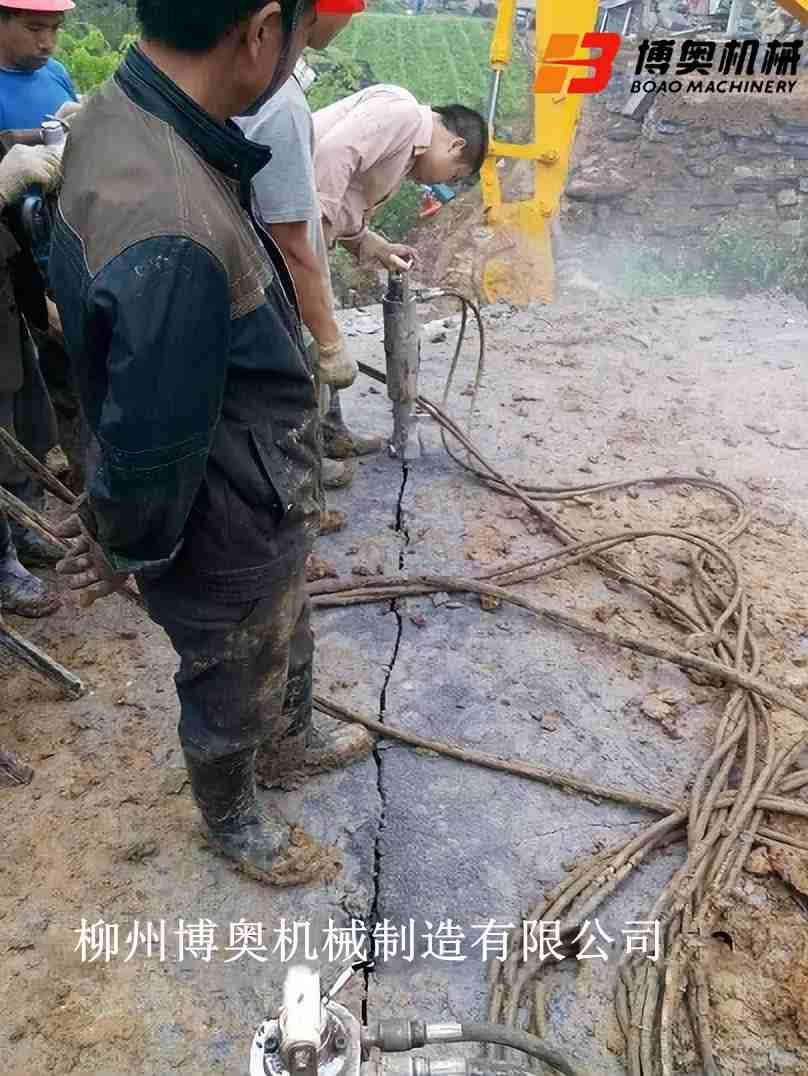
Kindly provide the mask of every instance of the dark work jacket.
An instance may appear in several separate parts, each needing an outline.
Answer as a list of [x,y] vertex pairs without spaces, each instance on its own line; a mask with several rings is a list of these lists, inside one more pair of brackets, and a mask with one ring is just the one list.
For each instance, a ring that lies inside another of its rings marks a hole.
[[12,276],[12,264],[19,252],[19,247],[11,232],[4,222],[0,219],[0,395],[12,395],[22,387],[23,377],[21,332],[22,328]]
[[251,178],[267,164],[272,154],[206,114],[135,47],[114,79],[92,97],[72,125],[64,160],[65,176],[55,220],[50,276],[92,441],[88,461],[88,491],[100,542],[116,569],[179,580],[214,597],[239,601],[259,596],[305,557],[320,519],[319,422],[314,374],[303,346],[294,288],[282,257],[249,214]]
[[32,347],[30,329],[46,331],[48,322],[43,283],[29,250],[25,249],[17,203],[4,211],[0,217],[0,395],[9,396],[15,394],[23,388],[25,363],[23,357],[23,349]]

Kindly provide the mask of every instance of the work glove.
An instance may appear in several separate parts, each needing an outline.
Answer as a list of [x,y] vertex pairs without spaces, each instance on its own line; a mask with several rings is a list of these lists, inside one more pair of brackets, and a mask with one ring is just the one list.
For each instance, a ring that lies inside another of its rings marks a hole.
[[352,385],[358,374],[358,367],[356,362],[348,353],[344,339],[341,335],[336,342],[330,343],[317,343],[318,356],[317,361],[320,385],[327,385],[337,390],[348,388]]
[[0,208],[15,201],[32,185],[37,184],[46,192],[53,190],[59,183],[61,178],[60,155],[52,149],[44,146],[34,146],[14,145],[0,162]]
[[79,603],[84,608],[88,608],[97,600],[121,590],[129,575],[118,572],[111,565],[102,548],[92,535],[86,523],[78,513],[70,516],[54,528],[56,535],[70,541],[70,551],[56,566],[57,573],[67,577],[67,584],[70,589],[79,591]]
[[54,118],[68,124],[74,117],[81,111],[84,101],[79,101],[67,100],[54,114]]

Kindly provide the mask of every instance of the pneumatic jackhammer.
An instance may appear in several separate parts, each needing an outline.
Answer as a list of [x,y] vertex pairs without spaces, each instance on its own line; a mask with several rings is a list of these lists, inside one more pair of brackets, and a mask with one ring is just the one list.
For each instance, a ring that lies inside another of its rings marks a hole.
[[[23,252],[26,266],[19,272],[25,283],[20,287],[27,292],[29,276],[39,275],[42,280],[34,279],[34,290],[39,290],[47,281],[47,264],[49,253],[51,233],[52,199],[38,193],[38,188],[32,188],[6,213],[5,218]],[[40,127],[24,130],[0,130],[0,160],[15,145],[35,146],[46,145],[59,154],[63,151],[69,127],[64,121],[52,117],[44,120]],[[29,309],[29,319],[35,325],[41,320]]]
[[421,453],[416,420],[414,413],[418,392],[418,381],[420,365],[420,328],[418,317],[416,296],[411,292],[407,263],[401,262],[402,269],[390,269],[387,291],[383,299],[384,338],[388,395],[393,405],[393,432],[390,448],[391,454],[405,463],[419,458]]

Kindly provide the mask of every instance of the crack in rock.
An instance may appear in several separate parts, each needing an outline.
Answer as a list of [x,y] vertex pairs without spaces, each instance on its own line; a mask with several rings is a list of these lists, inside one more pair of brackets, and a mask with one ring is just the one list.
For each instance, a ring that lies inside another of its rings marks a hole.
[[[373,892],[368,929],[371,938],[380,919],[379,910],[381,869],[382,857],[381,845],[386,821],[386,809],[387,803],[383,777],[383,758],[378,742],[372,754],[376,765],[377,787],[381,807],[374,849]],[[391,658],[380,694],[379,707],[379,721],[383,724],[387,707],[387,697],[388,689],[397,661],[403,634],[403,619],[398,607],[398,600],[393,600],[390,605],[390,611],[396,616],[396,635]],[[395,532],[404,537],[399,554],[399,569],[403,570],[404,566],[405,550],[410,540],[409,532],[404,523],[403,503],[408,479],[408,464],[402,463],[402,480],[396,505],[395,524]],[[362,1008],[362,1022],[367,1024],[367,1004],[370,986],[370,970],[365,970],[365,991]]]

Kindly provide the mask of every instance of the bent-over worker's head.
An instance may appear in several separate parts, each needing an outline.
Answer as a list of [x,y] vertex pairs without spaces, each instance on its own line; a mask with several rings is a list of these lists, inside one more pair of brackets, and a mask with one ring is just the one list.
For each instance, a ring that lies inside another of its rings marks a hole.
[[0,0],[0,66],[9,70],[26,71],[36,71],[47,63],[56,49],[58,33],[64,19],[64,13],[76,7],[72,0],[16,0],[12,3],[6,3]]
[[477,173],[487,155],[488,131],[485,119],[477,112],[463,105],[454,104],[432,108],[435,119],[431,144],[426,151],[417,156],[410,177],[425,184],[450,183]]
[[366,6],[364,0],[317,0],[316,7],[316,20],[309,34],[308,47],[319,51],[325,49],[334,39],[350,22],[353,16],[364,11]]
[[181,0],[137,0],[137,12],[142,28],[144,41],[155,54],[164,49],[182,55],[187,66],[199,59],[220,84],[216,88],[221,97],[227,98],[229,115],[240,115],[254,111],[287,80],[305,45],[315,17],[315,0],[196,0],[192,4]]

